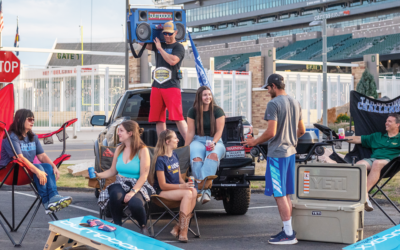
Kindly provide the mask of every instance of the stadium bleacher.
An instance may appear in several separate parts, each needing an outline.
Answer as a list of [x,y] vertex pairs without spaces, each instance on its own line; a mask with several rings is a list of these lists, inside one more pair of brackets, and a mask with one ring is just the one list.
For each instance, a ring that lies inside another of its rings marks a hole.
[[[328,53],[327,52],[328,61],[338,61],[346,59],[361,58],[365,55],[378,53],[381,55],[399,53],[400,49],[400,33],[391,29],[386,29],[386,25],[393,25],[393,22],[379,22],[378,29],[381,29],[381,36],[370,37],[377,33],[372,33],[365,29],[352,31],[352,34],[345,34],[327,37],[327,41]],[[287,46],[279,47],[276,48],[276,58],[283,60],[297,60],[318,61],[322,61],[322,40],[320,37],[311,39],[296,41],[293,39],[286,42]],[[221,56],[215,56],[215,70],[245,70],[246,66],[249,62],[249,57],[260,56],[262,52],[242,53],[241,54]],[[248,52],[253,51],[261,50],[264,45],[261,41],[255,40],[243,42],[227,43],[225,49],[227,50],[234,49],[238,46],[253,48]],[[282,39],[270,37],[268,46],[274,46],[274,39]],[[372,23],[373,27],[377,26]],[[369,28],[363,26],[361,28]],[[353,38],[354,34],[357,38]],[[295,38],[294,35],[290,37]],[[364,36],[359,34],[365,34]]]

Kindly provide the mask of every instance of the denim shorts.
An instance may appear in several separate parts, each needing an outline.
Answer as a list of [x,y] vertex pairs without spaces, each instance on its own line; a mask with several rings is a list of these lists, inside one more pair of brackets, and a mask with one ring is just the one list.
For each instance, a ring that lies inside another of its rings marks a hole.
[[385,161],[390,162],[390,159],[383,159],[369,158],[364,158],[363,160],[365,161],[372,167],[374,161],[377,160],[387,160]]

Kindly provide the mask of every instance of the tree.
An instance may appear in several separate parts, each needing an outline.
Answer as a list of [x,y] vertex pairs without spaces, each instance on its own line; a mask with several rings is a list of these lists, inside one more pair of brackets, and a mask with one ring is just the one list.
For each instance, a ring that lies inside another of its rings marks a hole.
[[371,96],[376,99],[378,98],[377,88],[376,85],[373,75],[366,69],[363,73],[361,78],[358,84],[357,85],[356,91],[367,96]]

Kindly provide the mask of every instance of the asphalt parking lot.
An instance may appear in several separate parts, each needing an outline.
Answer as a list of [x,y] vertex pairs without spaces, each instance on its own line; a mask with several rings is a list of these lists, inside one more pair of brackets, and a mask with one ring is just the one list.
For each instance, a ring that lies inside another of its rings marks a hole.
[[[300,241],[296,246],[275,246],[267,244],[269,237],[281,230],[282,225],[280,221],[279,214],[273,199],[260,194],[253,193],[251,199],[251,203],[249,211],[245,215],[239,216],[231,216],[226,214],[223,208],[222,202],[213,200],[208,204],[196,207],[201,233],[201,238],[190,237],[188,244],[178,243],[169,233],[169,228],[159,235],[158,239],[179,247],[185,249],[201,250],[206,249],[286,249],[290,248],[295,249],[341,249],[347,245],[339,244],[318,242]],[[73,205],[57,213],[58,219],[63,219],[89,215],[98,216],[98,207],[96,203],[96,199],[92,193],[78,192],[62,192],[61,190],[60,195],[71,195],[74,199]],[[44,213],[44,209],[41,207],[22,245],[19,249],[43,249],[49,233],[48,228],[49,217]],[[392,226],[389,221],[378,209],[365,215],[365,226],[364,237],[368,237],[391,227]],[[16,202],[17,222],[21,218],[33,200],[32,192],[17,192],[16,197]],[[0,210],[7,218],[11,217],[11,193],[8,191],[0,191]],[[0,250],[6,250],[15,249],[0,227]],[[399,221],[400,217],[396,210],[388,208],[389,214],[394,216],[395,220]],[[26,220],[17,233],[12,233],[17,238],[21,235],[27,224]],[[139,230],[130,222],[124,225],[125,227],[135,231]],[[160,229],[168,220],[162,220],[156,228]],[[78,249],[91,249],[86,247],[81,247]]]

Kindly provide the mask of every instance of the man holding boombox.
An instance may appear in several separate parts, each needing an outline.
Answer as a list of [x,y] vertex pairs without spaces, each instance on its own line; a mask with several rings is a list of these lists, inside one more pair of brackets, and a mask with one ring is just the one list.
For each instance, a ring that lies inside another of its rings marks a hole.
[[151,50],[155,52],[156,68],[153,72],[152,76],[154,80],[152,84],[152,87],[150,99],[150,107],[149,122],[156,122],[157,136],[166,129],[166,109],[168,109],[169,115],[169,120],[176,122],[179,131],[183,138],[186,139],[187,128],[187,124],[183,116],[180,82],[182,75],[180,68],[185,52],[183,45],[177,42],[175,38],[178,32],[175,28],[173,21],[164,24],[162,34],[165,40],[165,43],[161,43],[159,39],[155,38],[154,43],[146,45],[146,49]]

